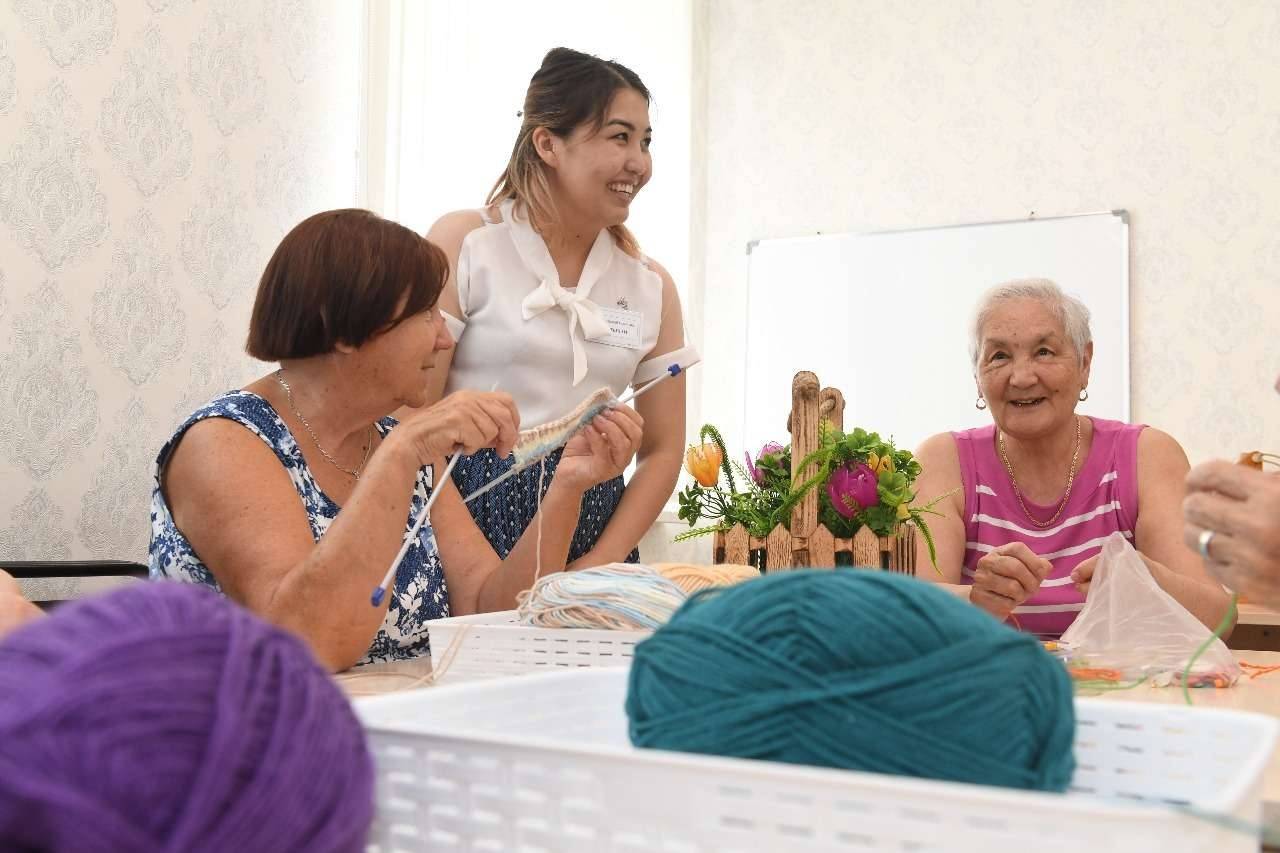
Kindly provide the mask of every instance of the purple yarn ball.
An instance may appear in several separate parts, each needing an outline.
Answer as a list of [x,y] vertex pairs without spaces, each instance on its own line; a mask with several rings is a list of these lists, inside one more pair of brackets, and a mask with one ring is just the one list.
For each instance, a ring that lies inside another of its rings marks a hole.
[[89,853],[96,851],[362,851],[373,814],[374,771],[364,734],[345,696],[300,640],[202,587],[174,582],[137,583],[105,595],[70,603],[0,640],[0,848]]

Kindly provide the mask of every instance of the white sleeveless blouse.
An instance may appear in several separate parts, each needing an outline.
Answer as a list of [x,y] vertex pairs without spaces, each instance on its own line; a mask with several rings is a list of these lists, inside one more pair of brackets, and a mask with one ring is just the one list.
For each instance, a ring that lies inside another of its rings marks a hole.
[[[662,313],[663,284],[658,272],[619,249],[606,228],[596,238],[576,287],[563,287],[546,245],[524,216],[515,216],[513,200],[501,204],[501,221],[476,228],[464,238],[455,272],[462,317],[444,316],[456,343],[445,393],[463,389],[488,391],[496,379],[499,389],[514,396],[525,429],[560,417],[605,385],[620,397],[630,385],[644,383],[664,373],[673,356],[683,362],[690,348],[663,354],[652,353],[658,337]],[[629,337],[610,336],[609,318],[639,328]]]

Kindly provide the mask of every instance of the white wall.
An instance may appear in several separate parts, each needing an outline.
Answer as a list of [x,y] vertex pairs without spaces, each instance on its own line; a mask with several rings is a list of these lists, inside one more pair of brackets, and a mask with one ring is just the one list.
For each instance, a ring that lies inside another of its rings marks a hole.
[[[703,417],[721,426],[733,450],[742,412],[736,381],[744,363],[742,339],[748,239],[818,232],[873,230],[1124,208],[1132,214],[1133,415],[1180,438],[1192,460],[1280,446],[1280,400],[1271,388],[1280,367],[1280,4],[1273,0],[1165,3],[1136,0],[945,0],[875,3],[844,0],[709,0],[707,11],[708,59],[694,90],[707,90],[705,152],[706,212],[695,211],[694,266],[705,265],[705,291],[692,295],[704,318]],[[965,352],[939,354],[918,341],[906,357],[965,359]],[[789,388],[751,388],[750,393],[787,396]],[[892,310],[894,294],[885,294],[880,310]]]
[[261,370],[242,350],[257,279],[281,235],[306,214],[353,202],[362,4],[338,0],[269,0],[263,3],[87,0],[74,4],[19,0],[0,6],[0,478],[0,559],[146,558],[151,461],[177,421],[217,392],[238,386]]

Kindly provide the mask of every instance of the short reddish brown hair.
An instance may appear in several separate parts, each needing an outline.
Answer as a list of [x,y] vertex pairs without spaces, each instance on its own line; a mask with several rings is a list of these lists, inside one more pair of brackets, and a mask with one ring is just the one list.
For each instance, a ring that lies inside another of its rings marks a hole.
[[313,215],[294,227],[282,240],[266,266],[257,290],[246,347],[248,354],[263,361],[302,358],[331,352],[341,343],[357,347],[402,320],[434,306],[449,274],[448,260],[440,249],[408,228],[362,209],[339,209]]

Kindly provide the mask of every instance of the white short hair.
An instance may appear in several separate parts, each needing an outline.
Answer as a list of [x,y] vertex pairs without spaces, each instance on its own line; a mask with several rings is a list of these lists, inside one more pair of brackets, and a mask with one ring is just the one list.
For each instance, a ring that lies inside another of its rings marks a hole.
[[1029,278],[1010,281],[997,285],[986,292],[979,302],[973,317],[970,336],[970,352],[973,369],[976,375],[980,353],[983,327],[998,304],[1016,299],[1029,299],[1039,301],[1054,314],[1060,323],[1064,333],[1075,349],[1078,360],[1082,365],[1086,348],[1092,341],[1090,325],[1090,311],[1080,299],[1066,293],[1052,280],[1039,278]]

